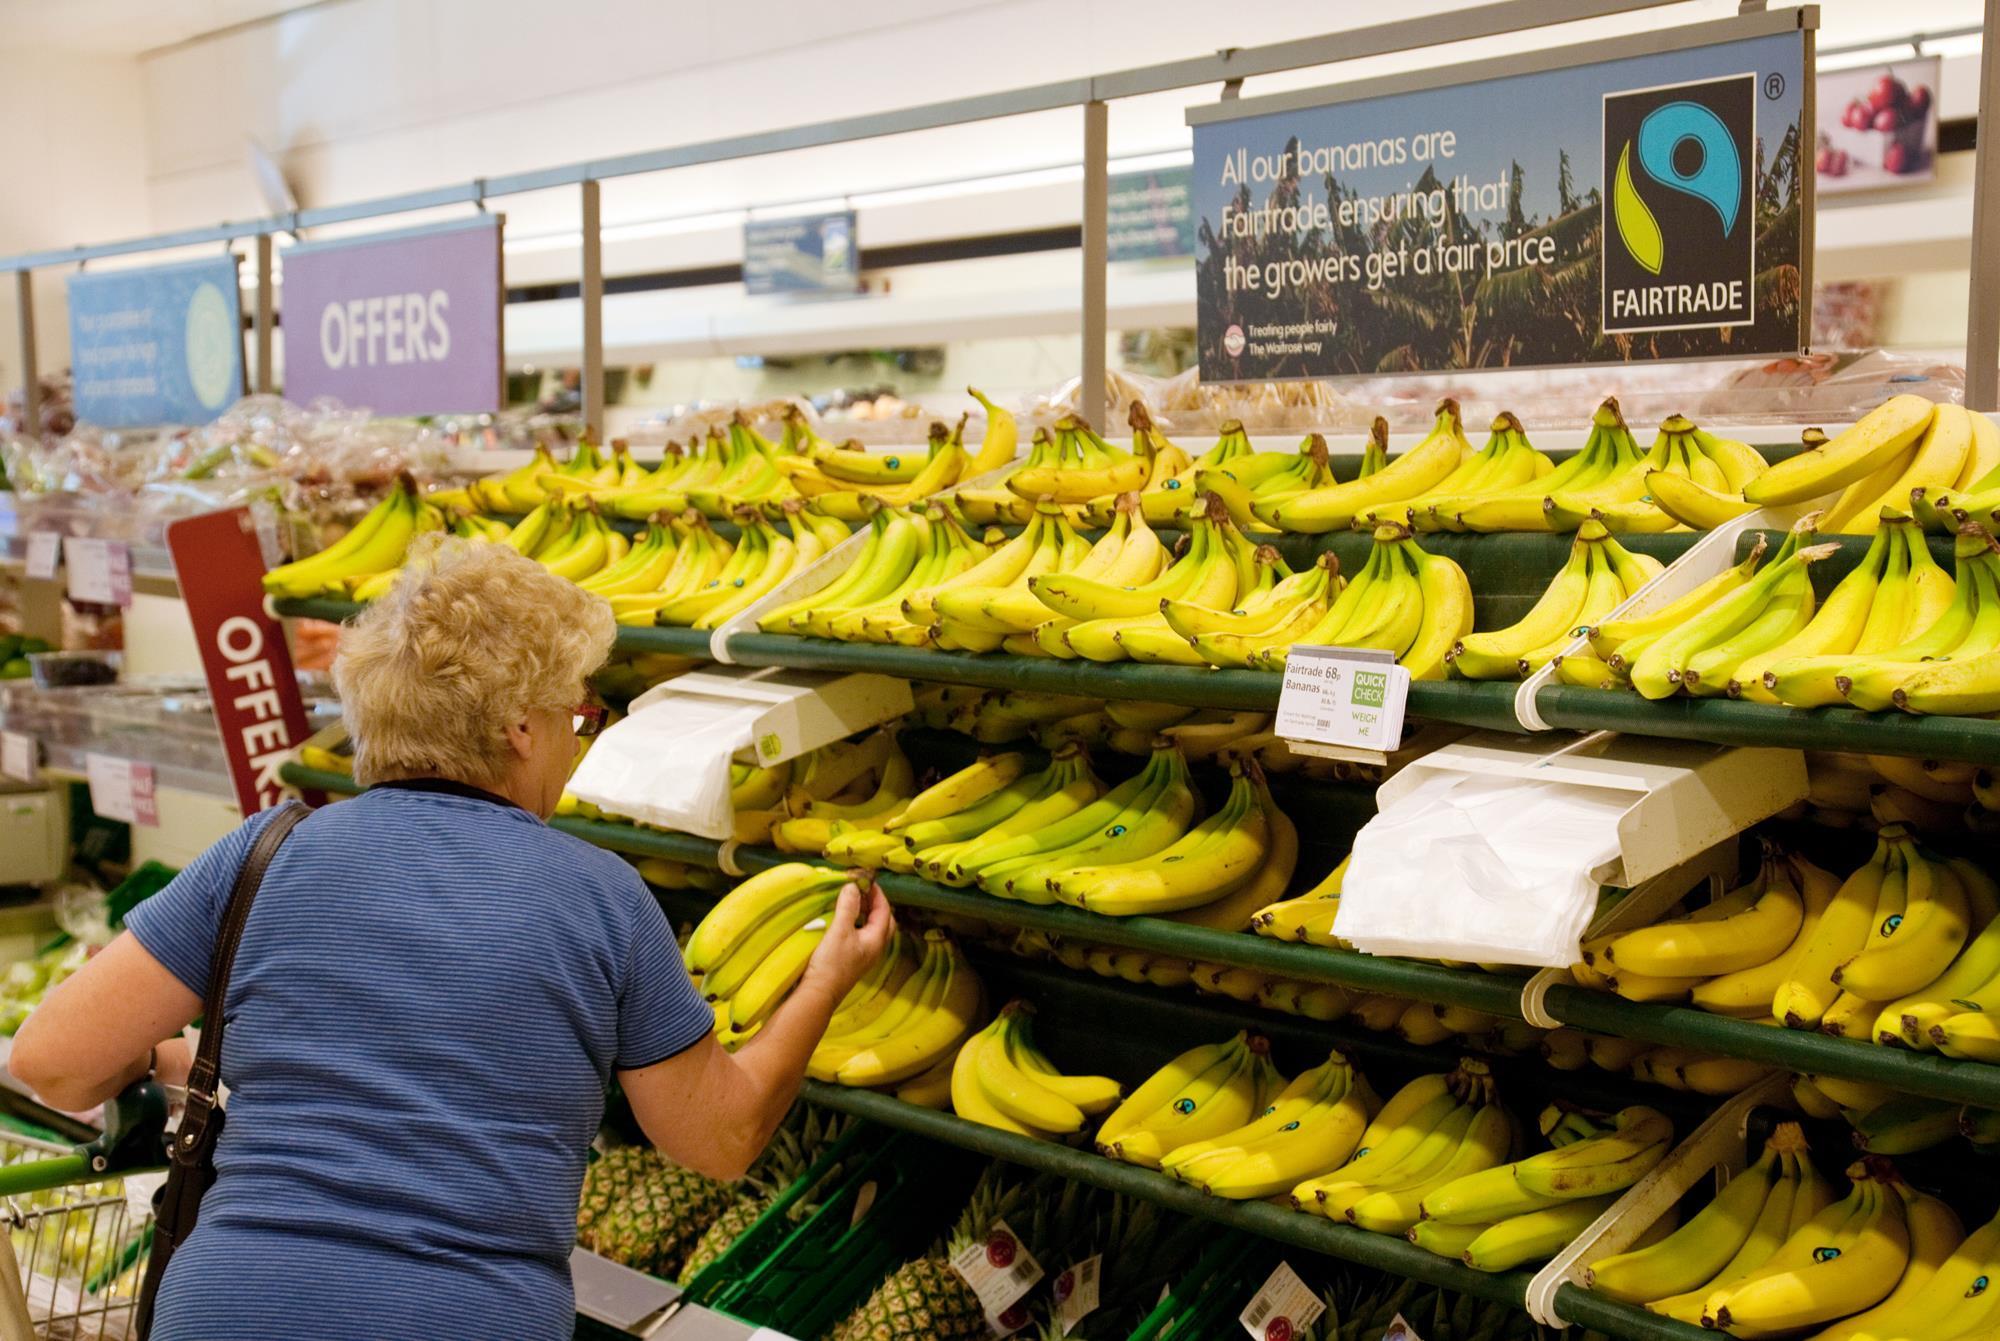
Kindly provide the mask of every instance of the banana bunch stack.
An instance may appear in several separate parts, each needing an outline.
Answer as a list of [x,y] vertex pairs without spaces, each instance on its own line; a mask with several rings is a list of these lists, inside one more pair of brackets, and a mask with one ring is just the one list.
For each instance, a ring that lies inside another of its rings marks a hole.
[[937,879],[962,845],[981,836],[1033,832],[1069,817],[1104,794],[1104,785],[1091,769],[1087,754],[1078,747],[1058,749],[1045,768],[1030,772],[1026,755],[1015,753],[987,756],[916,794],[873,830],[836,833],[824,853],[832,859]]
[[1847,1122],[1855,1147],[1867,1154],[1901,1156],[1941,1145],[1963,1135],[1977,1146],[1989,1147],[2000,1134],[2000,1115],[1988,1109],[1957,1105],[1901,1093],[1886,1086],[1817,1074],[1793,1076],[1792,1096],[1799,1109],[1814,1118]]
[[[830,855],[878,831],[901,812],[916,794],[916,768],[902,750],[892,728],[885,727],[869,735],[843,755],[810,757],[787,786],[770,822],[769,843],[782,851]],[[739,812],[737,831],[746,829],[745,812]]]
[[977,885],[990,894],[1046,905],[1058,899],[1046,877],[1088,864],[1100,865],[1144,859],[1178,842],[1194,823],[1201,802],[1189,779],[1184,756],[1163,742],[1139,773],[1062,818],[1028,831],[1010,825],[1011,832],[983,834],[965,841],[945,860],[926,870],[949,885]]
[[1768,850],[1757,879],[1686,917],[1588,942],[1573,977],[1638,1000],[1689,1001],[1707,1011],[1920,1050],[1939,1049],[1939,1028],[1958,1014],[1977,1015],[2000,1004],[2000,991],[1990,983],[2000,971],[2000,931],[1994,924],[2000,889],[1982,868],[1962,858],[1943,858],[1922,847],[1905,825],[1884,825],[1871,860],[1841,881],[1798,855]]
[[1159,1160],[1159,1169],[1212,1195],[1235,1200],[1259,1199],[1284,1194],[1306,1177],[1344,1164],[1375,1130],[1369,1126],[1382,1104],[1340,1051],[1332,1051],[1325,1062],[1297,1076],[1248,1122],[1211,1136],[1190,1140],[1168,1150]]
[[302,599],[331,594],[348,594],[359,584],[399,568],[417,534],[443,528],[444,518],[437,508],[420,499],[409,476],[401,476],[389,494],[339,540],[312,555],[267,571],[262,580],[265,592],[279,598]]
[[[1673,415],[1663,422],[1650,449],[1641,456],[1614,403],[1608,400],[1594,419],[1592,436],[1580,453],[1536,484],[1546,492],[1541,502],[1548,530],[1570,530],[1593,515],[1616,532],[1658,532],[1678,529],[1682,523],[1655,503],[1652,490],[1655,479],[1669,489],[1682,482],[1695,489],[1726,484],[1726,478],[1751,479],[1765,467],[1762,458],[1745,444],[1719,439],[1702,431],[1683,416]],[[1525,500],[1507,499],[1477,505],[1470,511],[1489,520],[1508,520],[1522,508]],[[1470,522],[1471,529],[1496,529]],[[1530,529],[1534,527],[1508,525],[1503,529]]]
[[1204,662],[1281,671],[1295,642],[1392,650],[1414,680],[1444,679],[1449,651],[1473,628],[1472,590],[1463,571],[1453,560],[1424,552],[1404,525],[1385,523],[1374,526],[1370,556],[1353,580],[1337,590],[1330,580],[1318,588],[1301,587],[1287,606],[1269,601],[1253,617],[1263,620],[1277,607],[1277,621],[1263,632],[1207,634],[1196,638],[1191,645]]
[[1026,579],[1027,590],[1045,607],[1031,642],[1045,655],[1109,662],[1129,659],[1170,664],[1205,664],[1184,637],[1171,629],[1161,608],[1167,600],[1215,612],[1241,605],[1289,572],[1275,550],[1253,546],[1232,521],[1219,496],[1205,495],[1184,554],[1168,563],[1163,550],[1155,561],[1142,539],[1135,547],[1131,534],[1101,569],[1101,578],[1085,571],[1049,572]]
[[[1303,488],[1252,501],[1250,509],[1257,518],[1275,529],[1295,533],[1320,533],[1346,529],[1360,521],[1406,520],[1409,504],[1470,469],[1491,467],[1494,457],[1484,452],[1475,453],[1464,434],[1457,402],[1448,398],[1439,403],[1431,431],[1416,445],[1354,480]],[[1386,422],[1376,420],[1364,462],[1371,457],[1386,457]]]
[[1414,1243],[1448,1256],[1455,1250],[1469,1267],[1494,1273],[1546,1260],[1560,1251],[1668,1154],[1673,1136],[1670,1120],[1653,1109],[1634,1105],[1617,1113],[1607,1128],[1558,1124],[1550,1129],[1555,1148],[1509,1163],[1496,1161],[1434,1187],[1419,1199],[1420,1223],[1413,1223],[1408,1234]]
[[1090,1117],[1104,1114],[1122,1098],[1122,1086],[1107,1076],[1066,1076],[1036,1047],[1032,1032],[1033,1006],[1019,999],[1004,1006],[992,1023],[963,1042],[952,1064],[947,1096],[951,1110],[971,1121],[1018,1134],[1055,1138],[1082,1133]]
[[949,1087],[952,1062],[962,1043],[980,1027],[986,1006],[983,986],[957,944],[941,929],[923,931],[920,949],[913,950],[899,933],[896,949],[845,997],[808,1062],[807,1073],[816,1079],[856,1087],[921,1086],[909,1099],[928,1098],[935,1107],[937,1086]]
[[1547,1031],[1539,1042],[1543,1058],[1552,1069],[1575,1072],[1591,1065],[1602,1071],[1629,1075],[1632,1079],[1674,1090],[1716,1096],[1732,1095],[1766,1078],[1775,1068],[1738,1058],[1716,1056],[1694,1050],[1589,1033],[1566,1026]]
[[2000,432],[1986,416],[1969,413],[1956,406],[1936,406],[1922,397],[1905,394],[1890,398],[1831,440],[1808,441],[1807,449],[1742,487],[1744,502],[1763,507],[1806,503],[1828,498],[1827,530],[1847,534],[1871,534],[1886,508],[1905,516],[1919,510],[1942,531],[1955,528],[1953,494],[1968,502],[2000,482]]
[[1972,764],[1897,756],[1876,756],[1827,752],[1806,752],[1809,793],[1802,806],[1784,817],[1809,820],[1829,828],[1875,827],[1889,823],[1903,823],[1923,834],[1946,836],[1991,833],[2000,804],[2000,792],[1991,773]]
[[[1414,496],[1389,503],[1372,504],[1362,509],[1355,520],[1359,523],[1403,522],[1422,532],[1466,529],[1457,523],[1455,509],[1461,500],[1524,486],[1547,475],[1556,467],[1549,457],[1533,447],[1516,415],[1505,411],[1490,422],[1488,441],[1478,452],[1463,456],[1459,464],[1433,485]],[[1448,505],[1441,514],[1437,509],[1438,503]]]
[[[779,467],[793,488],[831,514],[855,522],[866,520],[872,508],[885,505],[907,507],[919,504],[979,472],[987,455],[984,449],[977,457],[967,451],[961,440],[966,421],[963,416],[953,428],[935,422],[930,426],[927,452],[921,460],[902,453],[874,454],[853,442],[840,447],[816,443],[807,454],[785,460]],[[997,437],[989,430],[989,444],[997,453],[1004,444],[1007,461],[1012,459],[1013,443],[1003,434]]]
[[[1319,433],[1309,433],[1294,452],[1258,452],[1226,461],[1222,465],[1196,467],[1194,477],[1197,491],[1220,496],[1236,524],[1247,533],[1275,533],[1278,528],[1268,520],[1280,505],[1308,492],[1329,489],[1340,483],[1331,468],[1326,440]],[[1387,466],[1387,422],[1378,416],[1360,458],[1356,480],[1365,481]]]
[[1022,654],[1047,655],[1031,635],[1051,614],[1030,589],[1031,583],[1052,574],[1132,582],[1151,581],[1170,559],[1163,543],[1138,515],[1135,495],[1125,495],[1106,534],[1094,546],[1082,537],[1055,503],[1033,504],[1024,532],[996,549],[988,558],[950,579],[913,592],[905,605],[906,618],[929,630],[932,643],[946,650],[986,652],[1004,649]]
[[1700,697],[1725,695],[1732,681],[1742,684],[1742,667],[1798,637],[1812,621],[1817,605],[1809,567],[1839,551],[1838,544],[1810,545],[1816,514],[1796,523],[1769,563],[1762,562],[1766,547],[1761,534],[1744,560],[1656,612],[1601,622],[1590,629],[1591,656],[1564,657],[1558,670],[1569,683],[1628,684],[1649,699],[1667,698],[1683,691]]
[[1579,501],[1609,493],[1615,482],[1629,478],[1642,481],[1648,456],[1638,448],[1614,399],[1607,399],[1595,412],[1586,445],[1561,465],[1544,470],[1526,458],[1526,440],[1512,416],[1501,416],[1487,450],[1494,453],[1491,461],[1516,477],[1533,468],[1525,478],[1511,478],[1495,469],[1491,479],[1464,479],[1455,487],[1441,487],[1419,503],[1435,529],[1481,532],[1558,530],[1557,517],[1545,504],[1558,491]]
[[[1907,1187],[1888,1160],[1870,1156],[1846,1170],[1852,1186],[1847,1196],[1829,1204],[1778,1244],[1758,1268],[1708,1290],[1700,1305],[1700,1324],[1752,1341],[1835,1325],[1834,1336],[1865,1334],[1880,1321],[1873,1318],[1852,1329],[1844,1320],[1872,1310],[1889,1298],[1910,1268],[1919,1232],[1937,1264],[1962,1244],[1963,1227],[1948,1207]],[[1932,1264],[1926,1279],[1940,1269]]]
[[920,508],[888,507],[877,510],[869,521],[869,533],[851,565],[820,590],[765,613],[758,622],[762,631],[920,647],[930,641],[930,628],[913,623],[904,613],[903,602],[913,594],[940,585],[989,556],[986,542],[969,534],[949,510],[933,502]]
[[1149,420],[1134,419],[1134,449],[1130,451],[1110,445],[1077,415],[1066,415],[1056,422],[1049,451],[1041,460],[1025,462],[1006,476],[1003,484],[1018,497],[1031,503],[1045,498],[1062,505],[1082,507],[1099,500],[1145,489],[1154,481],[1156,467],[1162,468],[1160,481],[1188,466],[1187,456],[1174,447],[1153,430]]
[[[1151,450],[1154,467],[1138,498],[1139,513],[1149,525],[1185,528],[1192,520],[1200,490],[1196,481],[1203,472],[1217,471],[1249,458],[1255,453],[1241,421],[1229,420],[1222,424],[1216,444],[1201,456],[1190,458],[1186,452],[1167,441],[1152,424],[1148,414],[1143,430],[1135,421],[1135,452]],[[1100,528],[1112,524],[1120,495],[1108,494],[1092,500],[1081,511],[1082,519]],[[1136,401],[1132,410],[1135,420],[1145,412]],[[1143,433],[1150,440],[1142,449],[1139,439]]]
[[636,485],[649,474],[633,460],[624,439],[613,440],[608,456],[587,438],[580,440],[568,460],[560,463],[546,446],[538,445],[529,461],[513,471],[473,480],[462,489],[432,495],[432,501],[439,506],[519,516],[558,495]]
[[1624,1303],[1642,1305],[1656,1313],[1690,1324],[1699,1323],[1707,1297],[1762,1270],[1779,1246],[1815,1220],[1833,1201],[1830,1189],[1813,1166],[1800,1124],[1781,1123],[1770,1135],[1759,1158],[1728,1181],[1705,1207],[1672,1233],[1647,1246],[1595,1259],[1585,1271],[1584,1281],[1592,1290]]
[[1488,1066],[1477,1059],[1464,1057],[1454,1071],[1422,1076],[1392,1095],[1375,1118],[1368,1138],[1357,1143],[1358,1154],[1300,1180],[1289,1192],[1294,1207],[1381,1233],[1403,1234],[1421,1218],[1420,1204],[1427,1193],[1467,1174],[1490,1168],[1507,1158],[1519,1136],[1513,1115],[1501,1104]]
[[[913,789],[915,769],[901,752],[894,731],[880,728],[852,740],[837,740],[800,756],[768,766],[731,764],[731,802],[735,815],[735,841],[748,844],[775,843],[774,827],[791,819],[814,818],[804,812],[821,803],[845,806],[867,801],[885,787]],[[789,831],[804,845],[786,850],[819,852],[831,834],[831,819],[824,815],[816,817],[822,831],[800,828]]]
[[1659,560],[1626,550],[1596,517],[1581,522],[1567,561],[1532,608],[1517,623],[1502,629],[1465,634],[1446,657],[1453,673],[1464,679],[1524,679],[1555,658],[1586,626],[1597,624],[1662,570]]
[[1287,1085],[1269,1058],[1268,1040],[1245,1031],[1222,1043],[1194,1048],[1173,1059],[1134,1090],[1103,1122],[1093,1138],[1100,1153],[1145,1167],[1160,1168],[1162,1158],[1175,1149],[1237,1130],[1262,1113]]

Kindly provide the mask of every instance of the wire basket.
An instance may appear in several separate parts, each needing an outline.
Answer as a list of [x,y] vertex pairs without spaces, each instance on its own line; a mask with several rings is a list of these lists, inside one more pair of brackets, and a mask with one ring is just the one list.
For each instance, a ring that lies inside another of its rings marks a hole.
[[[6,1219],[5,1249],[0,1272],[0,1338],[36,1336],[58,1341],[119,1341],[133,1334],[136,1301],[151,1237],[151,1214],[135,1215],[127,1199],[123,1178],[73,1182],[42,1191],[0,1198]],[[0,1167],[74,1157],[71,1147],[0,1129]]]

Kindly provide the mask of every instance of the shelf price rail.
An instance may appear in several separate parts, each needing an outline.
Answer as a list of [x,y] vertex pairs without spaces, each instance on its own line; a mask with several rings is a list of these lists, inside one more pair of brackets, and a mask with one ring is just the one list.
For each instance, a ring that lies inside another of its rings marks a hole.
[[[892,900],[901,905],[1105,945],[1168,954],[1303,981],[1332,983],[1363,992],[1388,993],[1520,1019],[1523,979],[1192,926],[1156,917],[1113,918],[1068,907],[1018,903],[885,871],[879,881]],[[1640,1003],[1572,984],[1549,987],[1542,1005],[1549,1017],[1586,1031],[1667,1045],[1691,1047],[1809,1074],[1821,1074],[1889,1086],[1908,1094],[2000,1110],[2000,1067],[1745,1021],[1678,1006]],[[604,821],[561,816],[551,825],[600,847],[633,856],[654,857],[725,870],[724,843],[699,837]],[[729,863],[746,874],[789,862],[823,860],[764,847],[730,846]],[[350,777],[289,764],[281,772],[291,785],[350,795],[359,789]]]

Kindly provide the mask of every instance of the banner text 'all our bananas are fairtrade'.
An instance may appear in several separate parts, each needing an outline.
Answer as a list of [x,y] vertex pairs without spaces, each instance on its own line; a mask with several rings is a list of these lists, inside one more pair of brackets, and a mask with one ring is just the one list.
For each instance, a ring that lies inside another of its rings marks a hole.
[[1791,352],[1801,347],[1808,260],[1800,245],[1810,204],[1802,132],[1806,29],[1777,30],[1766,15],[1735,24],[1736,36],[1678,49],[1592,60],[1604,47],[1579,46],[1569,65],[1493,78],[1480,67],[1434,87],[1343,100],[1347,88],[1193,107],[1198,343],[1204,381],[1257,380]]

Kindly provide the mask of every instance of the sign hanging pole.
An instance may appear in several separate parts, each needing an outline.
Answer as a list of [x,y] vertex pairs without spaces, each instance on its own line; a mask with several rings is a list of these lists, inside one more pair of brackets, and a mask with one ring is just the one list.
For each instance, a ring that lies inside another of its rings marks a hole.
[[275,389],[272,364],[274,300],[273,283],[273,240],[269,234],[259,234],[256,239],[255,263],[257,288],[255,323],[255,339],[256,359],[255,387],[256,393],[267,394]]
[[581,209],[582,265],[580,295],[582,311],[582,343],[581,392],[586,432],[593,441],[603,441],[605,418],[605,383],[602,320],[603,287],[600,216],[600,184],[594,179],[581,182]]
[[[1971,257],[1971,288],[1966,347],[1966,403],[1971,410],[2000,411],[2000,293],[1993,290],[1993,277],[2000,272],[2000,169],[1995,163],[2000,147],[1988,143],[1997,121],[1990,114],[2000,93],[2000,60],[1990,41],[1983,44],[1980,57],[1980,98],[1978,102]],[[1986,0],[1984,8],[1985,32],[2000,32],[2000,0]]]
[[1108,106],[1103,100],[1084,103],[1082,234],[1082,364],[1078,402],[1081,415],[1106,436],[1114,429],[1107,421],[1106,379],[1108,228]]
[[23,431],[33,436],[39,429],[39,383],[33,302],[33,271],[24,269],[16,272],[18,327],[21,350],[24,398]]

